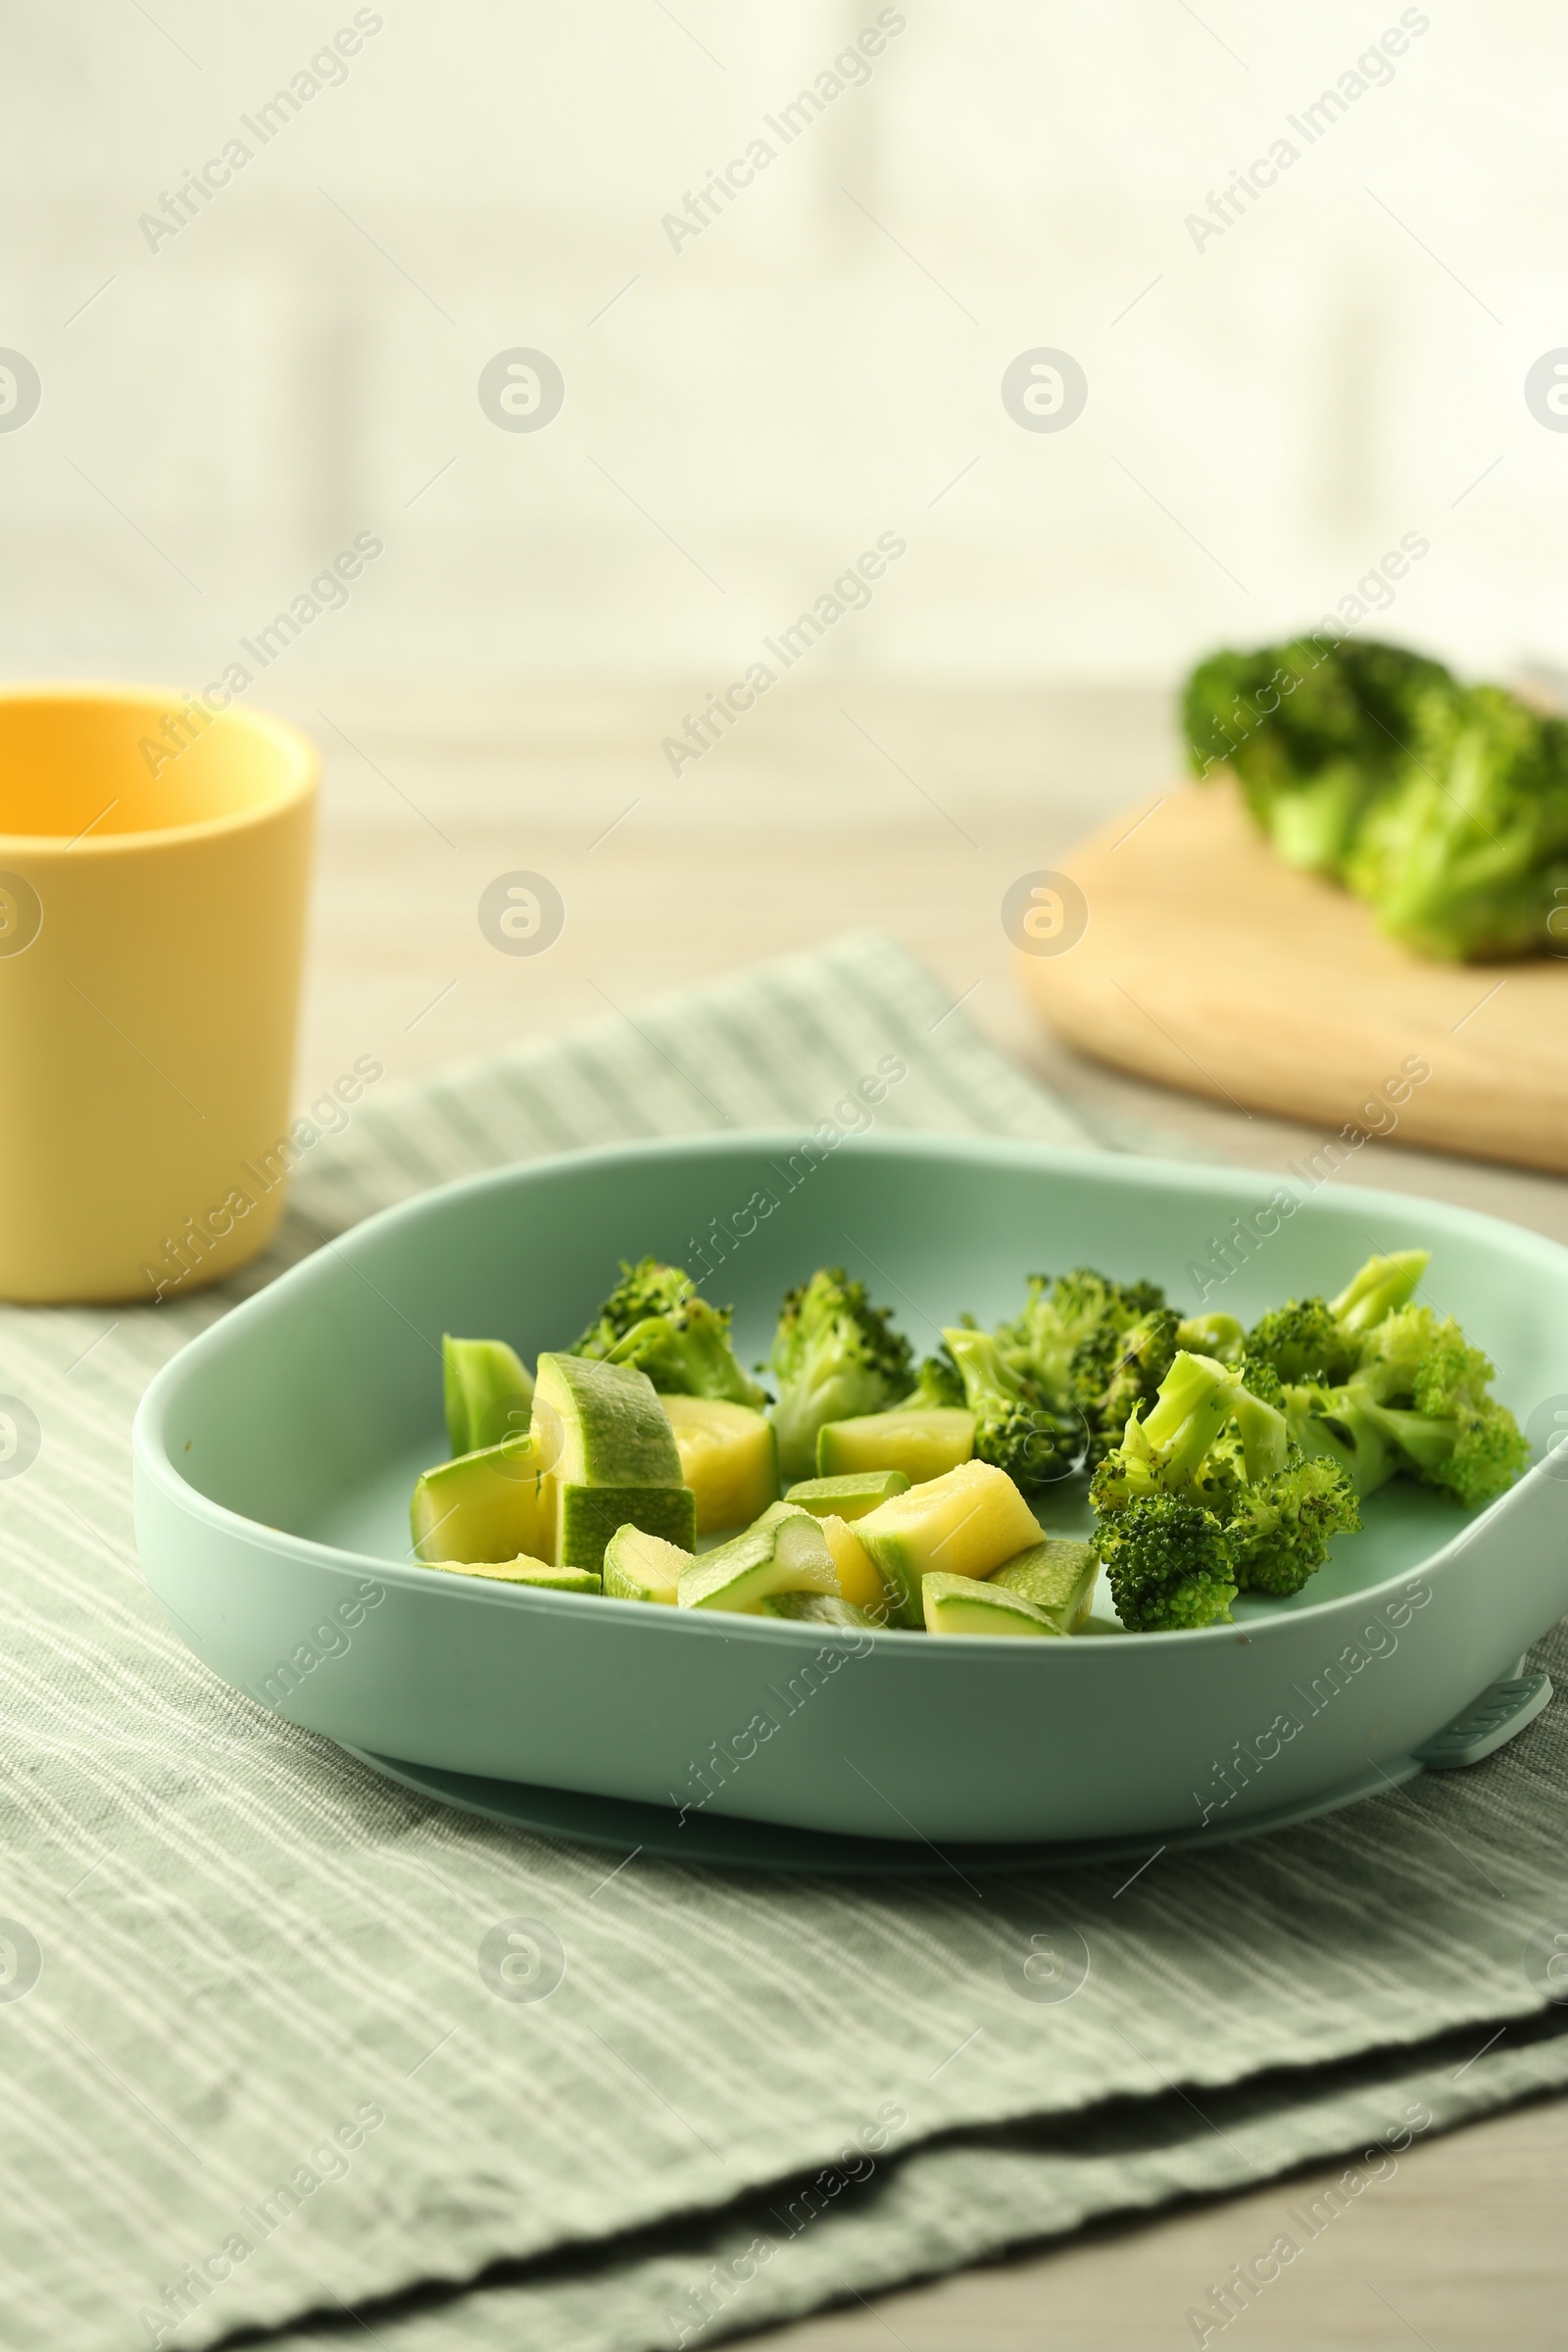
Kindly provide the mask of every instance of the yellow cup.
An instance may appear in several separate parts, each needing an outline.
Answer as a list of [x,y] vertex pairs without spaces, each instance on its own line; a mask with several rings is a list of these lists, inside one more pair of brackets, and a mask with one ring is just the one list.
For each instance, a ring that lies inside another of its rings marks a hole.
[[318,761],[314,746],[291,726],[261,712],[231,708],[216,715],[181,694],[91,685],[0,688],[0,1297],[26,1301],[111,1301],[177,1296],[230,1272],[266,1246],[280,1213]]

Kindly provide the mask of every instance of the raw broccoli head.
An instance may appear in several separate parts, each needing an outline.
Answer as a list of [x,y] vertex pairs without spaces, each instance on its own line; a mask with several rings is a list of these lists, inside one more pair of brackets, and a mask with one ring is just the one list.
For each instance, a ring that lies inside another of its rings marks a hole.
[[1077,1466],[1083,1455],[1086,1435],[1082,1416],[1070,1407],[1059,1411],[1047,1403],[1036,1389],[1008,1364],[995,1336],[972,1328],[957,1327],[944,1331],[944,1341],[963,1382],[963,1400],[975,1418],[974,1456],[1003,1470],[1023,1488],[1056,1480]]
[[1402,767],[1425,696],[1454,691],[1450,674],[1439,664],[1388,644],[1329,640],[1319,635],[1247,653],[1222,651],[1195,668],[1183,698],[1183,723],[1190,762],[1200,777],[1221,766],[1237,776],[1252,816],[1288,863],[1316,871],[1339,872],[1368,813]]
[[1382,927],[1425,955],[1448,960],[1533,954],[1555,944],[1547,930],[1559,885],[1568,883],[1568,730],[1560,719],[1541,716],[1501,687],[1484,686],[1422,697],[1408,760],[1396,784],[1371,809],[1344,868],[1348,886],[1376,907]]
[[649,1257],[635,1263],[621,1261],[621,1279],[570,1352],[632,1366],[643,1371],[662,1393],[719,1398],[759,1407],[766,1403],[766,1393],[748,1377],[733,1353],[728,1335],[733,1310],[716,1308],[698,1296],[686,1271]]
[[1227,1621],[1238,1589],[1232,1542],[1222,1521],[1197,1501],[1156,1494],[1131,1503],[1101,1524],[1098,1541],[1119,1618],[1130,1632],[1183,1630]]
[[908,1343],[892,1328],[886,1312],[871,1305],[862,1283],[851,1280],[843,1268],[822,1268],[806,1285],[785,1294],[770,1358],[780,1391],[771,1414],[778,1441],[781,1472],[787,1481],[814,1475],[816,1433],[827,1422],[880,1412],[898,1402],[910,1389],[912,1356]]

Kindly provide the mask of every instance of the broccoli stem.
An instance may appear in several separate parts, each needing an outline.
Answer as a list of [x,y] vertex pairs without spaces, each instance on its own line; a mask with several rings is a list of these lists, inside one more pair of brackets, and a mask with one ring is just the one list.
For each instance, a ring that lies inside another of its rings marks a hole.
[[1125,1442],[1129,1450],[1156,1456],[1163,1481],[1180,1482],[1198,1466],[1234,1411],[1240,1381],[1214,1358],[1182,1350],[1176,1354],[1155,1402],[1145,1420],[1129,1422]]
[[1359,1336],[1409,1301],[1430,1261],[1430,1250],[1410,1250],[1370,1257],[1346,1288],[1329,1304],[1331,1313],[1346,1337]]

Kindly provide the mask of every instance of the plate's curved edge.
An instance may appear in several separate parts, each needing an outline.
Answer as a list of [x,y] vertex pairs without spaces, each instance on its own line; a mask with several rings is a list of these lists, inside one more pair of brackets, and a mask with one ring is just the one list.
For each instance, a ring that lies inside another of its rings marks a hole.
[[1287,1830],[1401,1786],[1424,1770],[1414,1757],[1397,1758],[1316,1799],[1260,1813],[1234,1824],[1075,1841],[936,1847],[916,1840],[875,1839],[721,1815],[694,1816],[689,1825],[666,1808],[621,1799],[462,1774],[381,1755],[339,1742],[345,1752],[384,1778],[456,1809],[551,1838],[623,1853],[626,1862],[640,1854],[706,1867],[842,1876],[918,1876],[1055,1870],[1151,1859],[1165,1851],[1186,1851]]

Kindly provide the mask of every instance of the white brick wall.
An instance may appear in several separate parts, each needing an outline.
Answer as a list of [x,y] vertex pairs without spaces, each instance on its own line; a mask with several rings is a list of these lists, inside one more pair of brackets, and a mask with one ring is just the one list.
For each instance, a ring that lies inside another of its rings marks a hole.
[[[822,650],[839,667],[984,673],[1167,673],[1211,639],[1262,635],[1323,609],[1408,528],[1432,540],[1388,621],[1477,667],[1568,653],[1560,544],[1568,507],[1568,438],[1535,422],[1521,393],[1529,363],[1568,337],[1561,174],[1565,21],[1539,0],[1492,11],[1434,0],[1388,86],[1369,89],[1242,219],[1199,252],[1184,221],[1401,16],[1393,0],[1284,9],[1277,0],[908,2],[866,85],[849,88],[703,233],[674,252],[660,221],[878,15],[870,0],[574,0],[568,5],[376,0],[382,28],[182,232],[151,252],[136,222],[355,16],[349,0],[240,11],[185,0],[54,0],[47,10],[11,4],[7,27],[0,337],[40,370],[39,413],[0,442],[4,669],[208,677],[361,528],[380,532],[387,554],[287,659],[302,667],[536,667],[727,677],[884,529],[903,533],[910,554]],[[1001,406],[1003,368],[1032,345],[1064,346],[1089,373],[1088,410],[1062,434],[1023,432]],[[545,432],[500,432],[475,398],[483,363],[508,345],[542,347],[565,373],[566,406]]]

